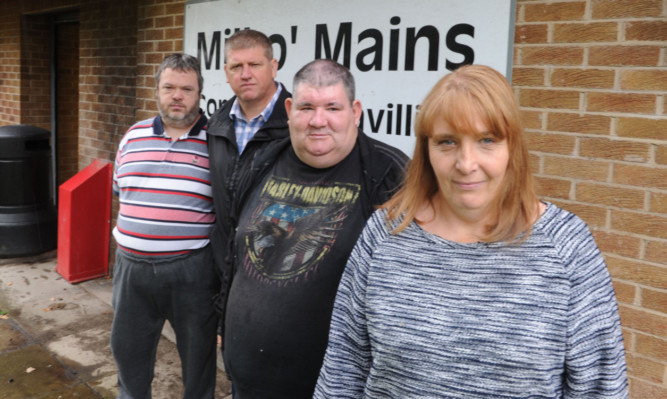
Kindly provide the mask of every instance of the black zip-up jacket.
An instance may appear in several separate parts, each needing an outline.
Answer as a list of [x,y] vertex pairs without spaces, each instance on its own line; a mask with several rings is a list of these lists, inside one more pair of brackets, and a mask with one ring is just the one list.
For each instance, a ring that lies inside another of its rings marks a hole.
[[[261,181],[283,151],[291,145],[285,116],[285,135],[281,137],[281,132],[274,122],[270,124],[278,108],[278,102],[271,116],[248,144],[254,147],[245,149],[239,159],[233,127],[233,122],[229,117],[229,109],[217,119],[218,112],[210,119],[207,131],[209,135],[210,166],[216,213],[216,223],[211,236],[218,272],[221,278],[221,292],[216,301],[216,306],[221,315],[221,328],[224,321],[224,316],[228,292],[231,287],[234,271],[234,237],[241,208],[252,188]],[[360,198],[364,218],[368,219],[375,209],[390,198],[401,185],[408,158],[403,152],[389,145],[369,137],[359,129],[357,141],[361,157],[363,194]],[[219,159],[225,148],[220,147],[233,145],[233,150],[223,164]],[[287,91],[283,88],[280,100],[280,111],[285,114],[283,94]],[[220,135],[231,128],[231,138]],[[230,103],[228,107],[223,107],[219,112],[231,107]],[[220,180],[221,176],[227,176],[227,180]],[[226,170],[225,175],[219,173]]]
[[216,220],[214,227],[211,233],[211,243],[214,253],[217,272],[221,280],[221,292],[216,301],[216,306],[223,317],[227,291],[231,283],[231,277],[233,239],[235,234],[238,204],[235,199],[245,194],[246,187],[239,189],[238,185],[239,181],[247,179],[246,175],[250,170],[251,163],[256,152],[277,140],[289,138],[285,100],[292,96],[282,84],[281,92],[272,112],[268,119],[247,144],[243,152],[239,155],[234,126],[234,122],[229,115],[236,96],[225,102],[221,108],[209,119],[207,127],[210,171]]

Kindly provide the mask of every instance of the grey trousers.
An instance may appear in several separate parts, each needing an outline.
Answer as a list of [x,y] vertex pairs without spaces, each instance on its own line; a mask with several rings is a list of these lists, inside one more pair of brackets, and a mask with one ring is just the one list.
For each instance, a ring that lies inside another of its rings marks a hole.
[[169,321],[174,330],[182,366],[182,380],[185,390],[183,399],[213,399],[215,390],[217,349],[216,340],[218,316],[213,306],[212,297],[219,292],[219,280],[214,269],[210,245],[205,248],[178,257],[156,258],[135,255],[119,249],[116,254],[113,279],[112,302],[114,310],[114,316],[111,333],[111,347],[118,369],[119,399],[150,399],[158,343],[165,320]]

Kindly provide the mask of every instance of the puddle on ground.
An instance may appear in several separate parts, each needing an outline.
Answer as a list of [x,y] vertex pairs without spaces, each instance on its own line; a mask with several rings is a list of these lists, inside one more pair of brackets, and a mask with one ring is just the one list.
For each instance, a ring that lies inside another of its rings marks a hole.
[[84,399],[99,399],[100,396],[57,361],[51,354],[35,343],[10,321],[6,320],[0,320],[0,365],[0,398],[5,399],[77,398]]

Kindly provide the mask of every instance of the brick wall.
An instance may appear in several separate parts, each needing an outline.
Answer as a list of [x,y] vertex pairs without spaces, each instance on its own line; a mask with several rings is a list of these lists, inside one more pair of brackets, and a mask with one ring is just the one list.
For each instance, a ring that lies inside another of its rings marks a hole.
[[522,108],[540,193],[544,198],[578,214],[589,224],[604,255],[614,281],[623,325],[632,398],[667,398],[667,116],[665,112],[665,94],[667,90],[667,65],[665,43],[667,39],[666,2],[662,0],[578,0],[563,1],[517,0],[513,83]]
[[9,2],[4,1],[0,1],[0,117],[0,125],[10,125],[19,123],[21,106],[20,105],[20,24],[21,21],[18,8]]
[[[79,152],[79,170],[98,158],[113,162],[120,140],[129,127],[138,121],[137,105],[144,101],[139,89],[138,44],[138,6],[135,0],[105,0],[88,3],[80,9],[80,51]],[[110,225],[115,227],[118,208],[117,197],[112,196],[112,219]],[[112,238],[110,242],[109,257],[111,271],[115,260],[115,242]]]
[[133,0],[102,0],[91,2],[85,2],[79,11],[80,29],[80,56],[79,147],[79,170],[88,165],[96,158],[113,160],[119,142],[123,134],[136,120],[137,89],[135,89],[137,81],[137,2]]

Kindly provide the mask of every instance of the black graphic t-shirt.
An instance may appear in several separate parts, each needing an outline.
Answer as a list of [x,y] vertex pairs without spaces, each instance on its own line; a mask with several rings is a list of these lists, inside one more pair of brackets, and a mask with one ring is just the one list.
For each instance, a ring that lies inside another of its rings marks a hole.
[[338,165],[327,169],[314,169],[302,163],[290,148],[281,155],[273,168],[251,194],[241,213],[236,239],[236,274],[230,291],[225,323],[225,364],[234,381],[238,399],[259,398],[311,398],[327,344],[329,323],[338,284],[348,257],[365,223],[358,198],[362,195],[359,154],[356,146],[354,151]]

